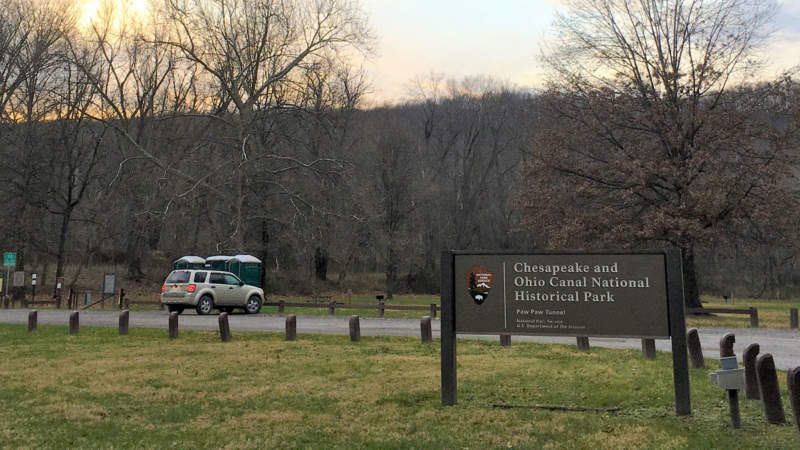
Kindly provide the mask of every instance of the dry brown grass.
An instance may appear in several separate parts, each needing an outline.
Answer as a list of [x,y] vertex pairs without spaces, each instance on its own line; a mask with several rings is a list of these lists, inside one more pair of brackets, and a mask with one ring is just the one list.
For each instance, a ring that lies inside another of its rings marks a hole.
[[[671,373],[668,357],[646,362],[636,351],[601,350],[578,352],[573,346],[520,344],[501,349],[496,342],[459,341],[459,405],[447,408],[439,406],[439,361],[437,348],[409,338],[363,338],[362,343],[351,344],[346,336],[301,336],[298,342],[285,342],[280,335],[236,333],[233,342],[222,344],[215,332],[182,331],[179,340],[168,340],[164,330],[133,329],[128,337],[115,336],[114,330],[85,328],[79,336],[67,336],[64,327],[43,327],[31,336],[20,326],[0,325],[0,377],[0,437],[6,446],[48,448],[81,447],[162,448],[174,447],[265,448],[398,448],[702,448],[725,446],[765,445],[770,448],[792,448],[798,443],[791,427],[765,427],[758,404],[743,403],[743,432],[730,433],[726,426],[725,394],[709,384],[706,371],[692,371],[695,415],[679,419],[672,414]],[[603,407],[622,406],[620,414],[491,408],[492,403],[577,405]]]

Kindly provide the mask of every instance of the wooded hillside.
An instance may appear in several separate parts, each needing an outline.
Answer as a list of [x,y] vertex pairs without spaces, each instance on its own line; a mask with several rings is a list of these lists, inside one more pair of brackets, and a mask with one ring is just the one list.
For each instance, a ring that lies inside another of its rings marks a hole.
[[[480,77],[457,81],[432,78],[418,83],[415,98],[397,105],[366,109],[362,103],[370,81],[347,56],[350,51],[370,51],[371,37],[361,12],[348,1],[280,2],[253,0],[236,2],[166,1],[160,14],[149,18],[162,26],[98,20],[90,30],[80,30],[69,10],[55,9],[38,2],[14,0],[0,14],[0,200],[5,212],[0,227],[0,248],[18,253],[18,269],[62,277],[66,267],[114,266],[129,280],[160,284],[174,260],[184,255],[253,254],[264,262],[267,290],[304,293],[312,289],[359,290],[368,274],[381,274],[380,289],[388,292],[438,292],[440,251],[447,249],[509,249],[679,246],[692,251],[700,293],[783,297],[800,293],[797,161],[798,85],[790,79],[727,87],[717,98],[713,88],[696,97],[693,113],[706,121],[688,143],[655,143],[659,137],[643,139],[637,130],[656,124],[668,128],[676,110],[685,119],[685,103],[644,104],[635,87],[523,90]],[[661,147],[693,151],[691,159],[675,153],[672,167],[659,157]],[[229,8],[223,20],[206,10],[210,5]]]

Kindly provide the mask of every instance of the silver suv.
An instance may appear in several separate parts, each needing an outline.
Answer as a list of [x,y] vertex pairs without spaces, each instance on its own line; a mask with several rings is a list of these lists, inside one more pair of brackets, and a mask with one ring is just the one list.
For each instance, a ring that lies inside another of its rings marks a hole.
[[180,314],[186,307],[194,307],[199,315],[209,314],[213,309],[217,309],[221,312],[231,312],[235,308],[242,308],[247,314],[256,314],[260,311],[264,298],[264,291],[260,288],[246,284],[233,274],[228,272],[198,269],[174,270],[169,274],[161,288],[161,303],[167,305],[170,312],[176,311]]

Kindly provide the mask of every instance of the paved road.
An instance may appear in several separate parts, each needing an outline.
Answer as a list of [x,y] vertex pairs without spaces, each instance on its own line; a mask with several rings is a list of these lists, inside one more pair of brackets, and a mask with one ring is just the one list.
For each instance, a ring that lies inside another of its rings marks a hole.
[[[746,345],[756,342],[760,344],[762,352],[772,353],[777,367],[784,370],[800,365],[800,332],[796,331],[754,329],[724,329],[704,328],[699,330],[702,348],[707,358],[717,358],[719,353],[719,339],[728,331],[736,334],[735,352],[740,359]],[[419,319],[399,319],[361,318],[361,335],[418,336],[420,331]],[[348,334],[348,316],[297,316],[297,334]],[[231,331],[262,331],[283,332],[285,328],[285,315],[257,315],[231,314],[230,319]],[[169,314],[165,311],[130,312],[130,328],[167,328]],[[180,329],[218,330],[217,315],[199,316],[192,313],[185,313],[180,316]],[[80,323],[84,326],[94,326],[117,327],[118,312],[85,311],[80,314]],[[641,348],[641,341],[637,339],[609,338],[590,338],[591,345],[609,348]],[[69,310],[40,310],[38,315],[40,324],[68,325]],[[512,340],[530,342],[575,344],[575,337],[514,336]],[[27,323],[28,310],[10,309],[0,311],[0,323]],[[661,351],[671,351],[670,340],[656,340],[656,348]],[[434,337],[439,335],[439,321],[434,321],[432,325]],[[498,339],[497,336],[486,336],[468,335],[462,337],[473,338]]]

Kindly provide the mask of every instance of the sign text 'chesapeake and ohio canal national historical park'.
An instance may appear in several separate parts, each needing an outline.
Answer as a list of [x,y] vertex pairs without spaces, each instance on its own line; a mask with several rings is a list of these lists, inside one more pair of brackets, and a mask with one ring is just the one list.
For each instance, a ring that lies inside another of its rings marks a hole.
[[669,329],[665,258],[663,254],[540,254],[516,255],[457,255],[455,257],[455,326],[457,332],[551,335],[643,337],[670,337]]

